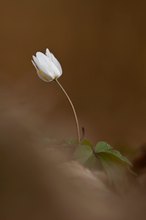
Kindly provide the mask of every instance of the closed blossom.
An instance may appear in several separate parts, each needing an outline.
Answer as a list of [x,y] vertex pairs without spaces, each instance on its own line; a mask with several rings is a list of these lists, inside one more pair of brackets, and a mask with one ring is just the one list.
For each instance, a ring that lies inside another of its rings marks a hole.
[[62,74],[62,68],[59,62],[55,57],[49,50],[50,49],[46,49],[46,53],[45,54],[41,52],[37,52],[35,57],[34,55],[33,58],[32,62],[36,69],[38,75],[40,79],[41,79],[46,82],[49,82],[54,80],[55,79],[59,78]]

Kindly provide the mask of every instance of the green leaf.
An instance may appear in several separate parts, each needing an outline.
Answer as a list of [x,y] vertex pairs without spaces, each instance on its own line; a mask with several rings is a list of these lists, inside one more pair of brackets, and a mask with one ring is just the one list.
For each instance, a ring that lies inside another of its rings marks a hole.
[[99,159],[98,159],[93,151],[93,146],[91,142],[89,140],[85,139],[81,142],[81,143],[76,150],[74,154],[74,159],[78,160],[79,162],[90,169],[101,169],[101,164]]
[[[124,156],[118,151],[113,149],[113,147],[112,147],[108,144],[105,142],[99,142],[95,147],[95,154],[96,152],[98,156],[99,155],[104,158],[104,156],[110,160],[115,159],[120,161],[131,166],[132,166],[131,162]],[[107,157],[109,154],[109,158]]]
[[92,156],[93,152],[92,148],[88,145],[81,145],[75,150],[74,157],[74,158],[78,160],[79,162],[83,164],[87,162],[88,159]]
[[91,147],[93,147],[92,143],[87,139],[84,139],[81,143],[81,145],[87,145]]
[[113,149],[109,144],[103,141],[101,141],[97,143],[95,147],[95,151],[96,153],[105,152],[109,150]]

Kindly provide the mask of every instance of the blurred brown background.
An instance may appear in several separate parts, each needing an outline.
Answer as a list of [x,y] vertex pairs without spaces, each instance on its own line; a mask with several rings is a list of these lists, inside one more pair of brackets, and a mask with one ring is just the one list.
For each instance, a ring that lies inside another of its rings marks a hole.
[[87,137],[91,138],[94,142],[98,140],[105,140],[113,144],[117,144],[137,147],[146,141],[145,135],[146,131],[146,45],[145,41],[146,37],[145,25],[146,19],[146,5],[145,1],[115,0],[76,0],[72,1],[62,0],[31,0],[19,1],[21,0],[5,1],[1,0],[0,15],[0,48],[1,52],[0,59],[1,113],[9,112],[11,114],[22,122],[33,128],[36,132],[41,133],[50,138],[66,138],[75,137],[75,127],[71,110],[64,96],[59,90],[55,83],[47,84],[40,80],[37,76],[34,68],[31,63],[31,56],[37,51],[45,51],[46,47],[50,49],[60,61],[62,65],[64,73],[60,80],[70,95],[75,106],[78,114],[81,126],[85,127]]

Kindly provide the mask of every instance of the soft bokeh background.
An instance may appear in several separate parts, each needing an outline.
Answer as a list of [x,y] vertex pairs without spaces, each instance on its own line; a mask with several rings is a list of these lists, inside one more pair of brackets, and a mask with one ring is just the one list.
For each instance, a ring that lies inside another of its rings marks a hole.
[[24,123],[28,124],[34,128],[36,132],[44,134],[45,137],[62,139],[75,137],[75,126],[71,110],[64,96],[55,83],[46,84],[38,78],[31,63],[31,56],[37,51],[45,51],[46,46],[50,49],[60,61],[62,65],[64,73],[60,80],[70,95],[78,113],[80,124],[85,127],[87,137],[91,138],[94,142],[98,140],[105,140],[115,145],[138,147],[146,141],[145,135],[146,131],[146,42],[146,33],[145,29],[146,17],[145,9],[146,5],[145,1],[119,0],[76,0],[72,1],[62,0],[25,0],[1,1],[0,14],[0,47],[1,53],[0,58],[1,114],[7,111]]

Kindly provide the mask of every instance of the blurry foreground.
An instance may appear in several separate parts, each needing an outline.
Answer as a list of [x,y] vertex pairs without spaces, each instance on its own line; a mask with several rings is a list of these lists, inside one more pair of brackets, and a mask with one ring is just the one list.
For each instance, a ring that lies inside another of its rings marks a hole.
[[[95,220],[105,220],[109,219],[113,220],[124,219],[145,219],[146,211],[146,196],[145,187],[146,177],[143,173],[143,178],[139,177],[135,178],[132,183],[129,181],[128,190],[120,195],[113,192],[107,187],[107,182],[105,174],[100,171],[96,175],[76,162],[71,160],[71,150],[67,149],[71,146],[65,147],[58,144],[50,144],[41,133],[41,135],[36,132],[35,125],[32,115],[30,113],[31,127],[28,119],[21,121],[18,115],[23,113],[18,110],[19,114],[7,108],[0,117],[0,171],[1,175],[0,188],[0,219],[5,220],[24,220],[43,220],[47,219],[56,220],[75,220]],[[123,187],[124,183],[120,182],[119,189]]]

